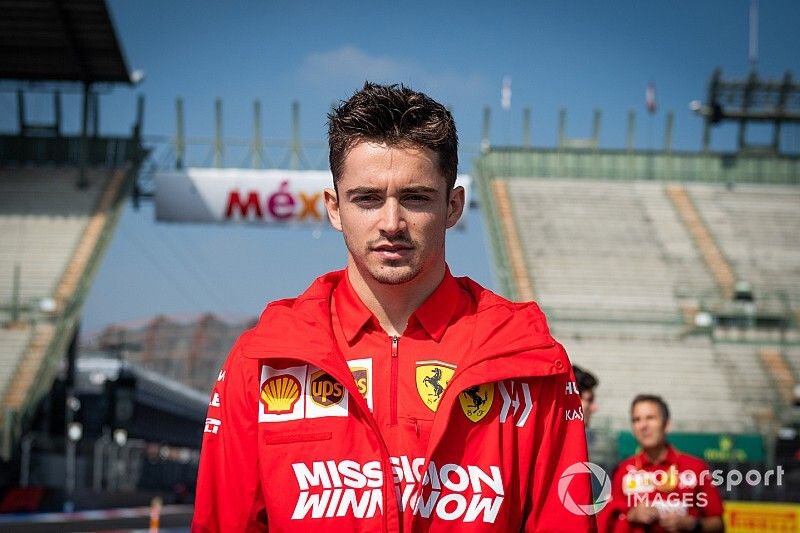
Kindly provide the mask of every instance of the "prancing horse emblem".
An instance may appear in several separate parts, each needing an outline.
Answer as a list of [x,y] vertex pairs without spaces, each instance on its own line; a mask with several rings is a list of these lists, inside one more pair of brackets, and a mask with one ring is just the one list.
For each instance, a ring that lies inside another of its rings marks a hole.
[[418,361],[416,369],[416,382],[418,394],[427,407],[435,412],[447,386],[455,371],[455,366],[439,361]]
[[462,409],[467,417],[473,422],[477,422],[484,418],[489,411],[492,405],[494,396],[494,387],[492,383],[487,384],[477,385],[468,388],[462,391],[459,395],[459,399]]
[[434,368],[431,376],[425,376],[422,382],[433,389],[433,392],[428,395],[434,395],[438,401],[444,391],[444,386],[442,386],[440,382],[442,377],[442,372],[440,368]]

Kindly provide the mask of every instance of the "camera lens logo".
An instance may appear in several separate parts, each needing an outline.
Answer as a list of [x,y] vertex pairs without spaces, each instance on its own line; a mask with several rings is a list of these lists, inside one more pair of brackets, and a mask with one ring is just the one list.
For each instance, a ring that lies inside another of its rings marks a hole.
[[[611,480],[603,468],[596,464],[589,462],[579,462],[571,465],[563,471],[558,484],[559,498],[566,509],[575,515],[594,515],[600,512],[611,500]],[[599,486],[601,487],[596,497],[592,497],[592,503],[586,504],[576,503],[570,491],[570,485],[574,477],[581,475],[589,475],[592,487]]]

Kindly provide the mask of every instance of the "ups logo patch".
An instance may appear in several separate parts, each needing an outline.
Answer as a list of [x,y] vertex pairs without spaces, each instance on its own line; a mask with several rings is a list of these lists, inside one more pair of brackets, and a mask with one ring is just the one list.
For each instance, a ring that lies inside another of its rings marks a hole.
[[345,397],[345,390],[342,384],[338,382],[325,371],[320,370],[311,374],[310,379],[310,397],[313,403],[323,407],[329,407],[340,404]]

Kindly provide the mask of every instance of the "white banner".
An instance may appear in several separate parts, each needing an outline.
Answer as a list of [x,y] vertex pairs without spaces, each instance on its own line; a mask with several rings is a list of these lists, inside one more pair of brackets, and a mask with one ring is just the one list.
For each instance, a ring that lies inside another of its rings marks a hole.
[[[183,170],[155,172],[155,194],[156,220],[166,222],[277,224],[297,223],[329,225],[324,205],[323,189],[332,187],[332,176],[330,171],[307,171],[199,168],[191,168]],[[470,175],[458,175],[456,185],[465,187],[466,197],[465,211],[469,205],[471,179]]]

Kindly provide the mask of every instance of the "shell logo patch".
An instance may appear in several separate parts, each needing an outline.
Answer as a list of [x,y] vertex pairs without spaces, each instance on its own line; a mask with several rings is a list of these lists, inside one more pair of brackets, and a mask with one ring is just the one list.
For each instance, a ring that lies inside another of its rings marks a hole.
[[262,385],[260,398],[265,406],[265,413],[272,414],[280,414],[291,413],[296,403],[300,398],[300,382],[292,375],[284,374],[286,375],[276,375],[266,380]]
[[305,395],[308,387],[306,382],[308,369],[306,365],[284,368],[274,368],[263,364],[261,368],[259,399],[259,422],[276,422],[303,419],[306,414]]
[[343,385],[339,383],[327,373],[324,371],[320,370],[311,374],[310,379],[310,399],[317,405],[327,408],[341,403],[345,395],[345,390]]
[[463,411],[467,418],[473,422],[478,422],[484,418],[488,413],[493,403],[494,395],[494,383],[476,385],[466,389],[459,394],[459,401]]
[[455,371],[455,366],[441,361],[418,361],[416,368],[416,385],[418,393],[423,402],[431,411],[436,412],[441,398]]

